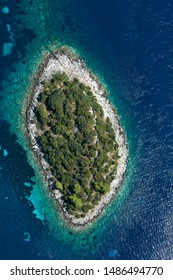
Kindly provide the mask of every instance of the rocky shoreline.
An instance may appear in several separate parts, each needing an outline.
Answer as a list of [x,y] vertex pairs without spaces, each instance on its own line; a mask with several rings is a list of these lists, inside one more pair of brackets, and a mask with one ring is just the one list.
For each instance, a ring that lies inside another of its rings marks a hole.
[[[75,226],[84,226],[99,216],[103,211],[107,204],[109,204],[114,197],[118,192],[124,178],[128,157],[128,147],[125,134],[120,124],[119,118],[115,110],[110,102],[106,97],[107,94],[104,87],[99,82],[97,78],[87,68],[82,59],[63,46],[62,48],[47,55],[42,63],[36,76],[32,87],[26,112],[26,120],[27,130],[31,148],[36,155],[42,168],[45,177],[53,197],[57,201],[58,207],[69,224]],[[58,71],[66,73],[71,79],[76,78],[81,82],[90,87],[99,104],[102,106],[105,117],[109,117],[115,131],[116,141],[118,144],[118,156],[119,154],[118,165],[116,175],[110,186],[110,190],[100,201],[94,210],[89,211],[84,218],[76,218],[68,214],[63,204],[63,200],[61,198],[61,193],[57,190],[52,190],[53,178],[52,173],[51,175],[49,164],[45,160],[39,146],[36,141],[36,131],[37,133],[34,114],[34,109],[37,104],[37,98],[43,86],[42,83],[45,80],[49,80],[53,73],[59,72]]]

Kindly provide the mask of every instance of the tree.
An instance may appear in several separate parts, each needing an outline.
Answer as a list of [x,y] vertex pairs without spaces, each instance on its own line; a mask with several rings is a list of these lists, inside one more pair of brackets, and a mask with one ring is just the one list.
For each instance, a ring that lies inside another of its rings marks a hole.
[[79,129],[84,129],[85,125],[86,127],[87,122],[85,117],[83,116],[79,116],[77,120],[77,122]]
[[43,82],[43,90],[38,97],[38,102],[35,111],[35,115],[38,122],[38,135],[37,140],[46,160],[50,165],[56,188],[62,191],[63,199],[66,203],[68,212],[79,217],[85,216],[89,209],[94,208],[94,205],[97,205],[103,195],[109,191],[109,185],[113,179],[117,168],[118,148],[114,137],[114,131],[111,123],[109,119],[105,120],[102,108],[97,102],[90,88],[80,83],[77,79],[71,80],[63,73],[56,73],[50,80]]
[[48,109],[53,111],[56,112],[58,118],[61,118],[64,113],[63,109],[63,105],[65,97],[63,93],[60,91],[57,90],[49,96],[47,100],[47,103]]
[[103,194],[107,194],[105,193],[109,192],[110,188],[110,185],[109,185],[105,183],[106,184],[102,184],[101,187],[101,191]]
[[87,206],[86,204],[82,206],[82,211],[85,213],[87,213],[89,210],[88,204]]
[[99,183],[95,182],[94,187],[96,191],[104,194],[108,192],[110,190],[110,186],[106,183],[101,182]]
[[75,184],[74,186],[74,190],[73,190],[76,195],[80,194],[82,190],[82,188],[79,184]]
[[71,195],[69,198],[70,200],[74,205],[77,209],[78,209],[82,207],[82,203],[81,199],[80,199],[74,194],[75,195]]

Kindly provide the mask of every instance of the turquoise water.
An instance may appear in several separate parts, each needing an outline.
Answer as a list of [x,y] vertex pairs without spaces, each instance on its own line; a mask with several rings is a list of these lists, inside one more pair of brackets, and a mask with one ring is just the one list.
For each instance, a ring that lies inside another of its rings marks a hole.
[[[1,218],[2,231],[1,235],[4,242],[0,241],[0,258],[5,259],[130,259],[157,258],[172,258],[172,248],[171,219],[172,204],[171,161],[170,156],[172,139],[171,135],[171,106],[172,102],[171,95],[172,85],[170,81],[172,70],[172,54],[171,40],[168,35],[171,30],[172,12],[172,4],[164,2],[156,6],[154,0],[149,4],[145,1],[117,1],[77,1],[63,0],[54,1],[42,0],[28,1],[22,0],[15,3],[11,1],[2,1],[0,8],[2,20],[1,24],[4,40],[0,39],[1,49],[1,103],[0,108],[1,118],[0,181],[2,188],[0,198],[2,207]],[[58,48],[64,44],[74,49],[85,61],[87,65],[99,78],[106,87],[110,95],[110,99],[116,108],[127,136],[129,147],[129,159],[126,176],[119,195],[96,222],[82,230],[73,229],[67,226],[56,209],[55,202],[51,199],[36,159],[28,147],[24,122],[24,115],[27,98],[32,81],[45,52]],[[9,12],[5,14],[2,8],[8,6]],[[167,223],[170,227],[165,230]]]

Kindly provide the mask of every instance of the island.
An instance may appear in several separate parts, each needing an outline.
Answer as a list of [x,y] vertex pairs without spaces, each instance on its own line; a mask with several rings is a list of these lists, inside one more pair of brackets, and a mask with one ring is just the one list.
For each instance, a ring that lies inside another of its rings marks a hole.
[[29,97],[26,113],[26,125],[31,148],[34,152],[41,167],[52,195],[56,201],[59,209],[69,224],[75,226],[83,226],[92,221],[102,213],[105,207],[118,193],[125,174],[128,156],[128,148],[126,136],[120,124],[119,118],[113,106],[108,99],[108,95],[104,87],[87,67],[82,59],[71,50],[65,47],[59,49],[46,55],[35,77]]

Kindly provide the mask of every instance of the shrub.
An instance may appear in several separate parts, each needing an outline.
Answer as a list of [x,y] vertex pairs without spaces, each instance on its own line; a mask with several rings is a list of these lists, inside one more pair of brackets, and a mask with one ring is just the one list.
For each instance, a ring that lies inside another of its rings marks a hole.
[[56,188],[62,191],[63,189],[63,187],[62,182],[61,184],[58,180],[56,183]]

